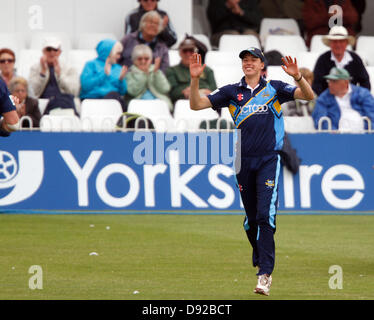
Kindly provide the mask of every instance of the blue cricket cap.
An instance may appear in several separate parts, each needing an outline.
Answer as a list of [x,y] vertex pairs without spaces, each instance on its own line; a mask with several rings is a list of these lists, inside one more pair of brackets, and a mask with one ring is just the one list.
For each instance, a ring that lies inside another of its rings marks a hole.
[[263,53],[260,49],[253,47],[251,47],[247,49],[241,51],[239,55],[239,56],[242,60],[244,56],[247,52],[248,53],[258,58],[260,58],[262,62],[264,62],[266,61],[265,57]]

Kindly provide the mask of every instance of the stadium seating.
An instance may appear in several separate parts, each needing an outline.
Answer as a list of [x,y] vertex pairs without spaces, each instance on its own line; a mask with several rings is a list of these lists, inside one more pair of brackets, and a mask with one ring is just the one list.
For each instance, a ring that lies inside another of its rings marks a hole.
[[17,74],[27,79],[29,79],[30,70],[33,65],[39,62],[41,57],[42,53],[40,50],[24,49],[22,50],[21,50],[17,58],[18,62],[17,69]]
[[295,19],[281,18],[264,18],[261,20],[259,36],[261,43],[264,48],[266,41],[268,35],[301,35],[300,30],[297,23]]
[[308,51],[303,38],[299,35],[268,35],[265,42],[264,48],[264,52],[270,51],[272,50],[276,50],[280,52],[285,56],[291,56],[295,57],[299,53]]
[[1,32],[0,35],[0,48],[8,48],[14,51],[16,55],[16,65],[17,63],[17,57],[20,51],[21,50],[26,48],[26,42],[24,37],[23,34],[18,32],[10,33]]
[[246,49],[253,46],[259,48],[261,47],[259,41],[257,37],[253,35],[231,35],[225,34],[220,38],[219,45],[219,51],[233,51],[237,53],[238,52],[244,49]]
[[307,68],[312,71],[314,70],[314,67],[317,60],[320,55],[318,52],[300,52],[296,55],[297,63],[298,61],[298,66],[301,67]]
[[174,116],[176,129],[179,130],[195,131],[199,129],[201,122],[205,120],[207,121],[216,119],[220,118],[217,112],[210,108],[205,109],[197,111],[191,110],[189,100],[178,100],[175,104]]
[[212,48],[209,38],[204,34],[193,34],[193,38],[194,37],[201,42],[206,45],[206,46],[208,50],[212,50]]
[[46,132],[77,132],[81,131],[81,122],[78,116],[72,115],[45,115],[41,117],[40,126],[40,130]]
[[138,114],[143,116],[151,120],[154,126],[156,131],[172,131],[174,128],[174,122],[168,106],[166,102],[162,100],[157,99],[153,100],[132,99],[128,106],[128,112]]
[[89,49],[85,50],[81,49],[83,50],[69,50],[67,59],[70,66],[76,69],[78,76],[80,76],[86,63],[87,62],[96,58],[97,57],[97,53],[94,49],[88,50]]
[[292,85],[295,85],[294,80],[291,76],[290,76],[283,70],[281,66],[268,66],[267,71],[267,79],[270,80],[279,80],[283,81]]
[[96,47],[99,42],[104,39],[109,39],[118,40],[114,33],[82,33],[77,35],[75,48],[81,50],[95,50]]
[[38,99],[38,106],[41,114],[43,115],[44,112],[49,101],[49,99]]
[[120,117],[123,113],[121,105],[117,100],[111,99],[84,99],[81,104],[81,113],[82,131],[115,131],[117,122]]
[[316,132],[316,128],[315,130],[314,125],[313,118],[310,116],[296,117],[288,116],[284,116],[284,119],[285,131],[289,133],[312,133]]
[[374,66],[374,36],[360,36],[357,38],[356,47],[356,52],[363,60],[368,66]]

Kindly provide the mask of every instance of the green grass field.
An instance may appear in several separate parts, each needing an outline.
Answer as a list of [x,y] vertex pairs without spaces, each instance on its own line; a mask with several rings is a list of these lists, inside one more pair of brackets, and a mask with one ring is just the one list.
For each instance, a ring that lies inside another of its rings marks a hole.
[[[292,299],[374,299],[374,244],[373,240],[374,216],[295,216],[277,215],[276,248],[276,263],[270,297],[254,295],[252,291],[256,283],[255,269],[250,265],[250,247],[242,227],[243,216],[171,215],[104,215],[0,215],[0,299],[134,299],[138,300],[149,299],[173,300],[188,299],[211,300]],[[40,265],[43,271],[43,289],[30,290],[28,281],[32,275],[27,272],[32,265]],[[333,265],[340,265],[343,270],[343,289],[329,289],[330,276],[329,267]],[[99,256],[89,256],[90,252],[97,252]]]

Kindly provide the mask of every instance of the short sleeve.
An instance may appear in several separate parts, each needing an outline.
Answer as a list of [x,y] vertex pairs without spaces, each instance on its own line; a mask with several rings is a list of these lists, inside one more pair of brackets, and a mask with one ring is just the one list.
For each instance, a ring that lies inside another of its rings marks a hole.
[[211,103],[214,110],[220,109],[229,106],[229,101],[231,100],[229,92],[230,86],[228,86],[230,85],[219,88],[218,88],[212,92],[208,95],[207,96]]
[[277,92],[278,99],[280,104],[282,104],[286,102],[294,100],[294,94],[297,87],[293,85],[277,80],[271,80],[270,83],[273,86]]
[[10,94],[4,82],[0,82],[0,114],[8,112],[14,110],[16,110],[15,106],[10,98]]

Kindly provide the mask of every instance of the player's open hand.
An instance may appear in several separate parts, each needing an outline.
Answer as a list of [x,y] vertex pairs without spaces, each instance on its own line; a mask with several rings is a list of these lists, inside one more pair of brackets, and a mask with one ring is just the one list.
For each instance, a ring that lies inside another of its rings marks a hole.
[[293,61],[292,57],[288,56],[285,57],[282,57],[282,61],[284,64],[282,67],[284,71],[295,79],[300,77],[299,69],[298,69],[296,57]]
[[191,78],[199,78],[202,74],[206,66],[205,63],[203,66],[202,63],[201,55],[194,52],[190,58],[190,64],[189,68],[190,70],[190,74]]

